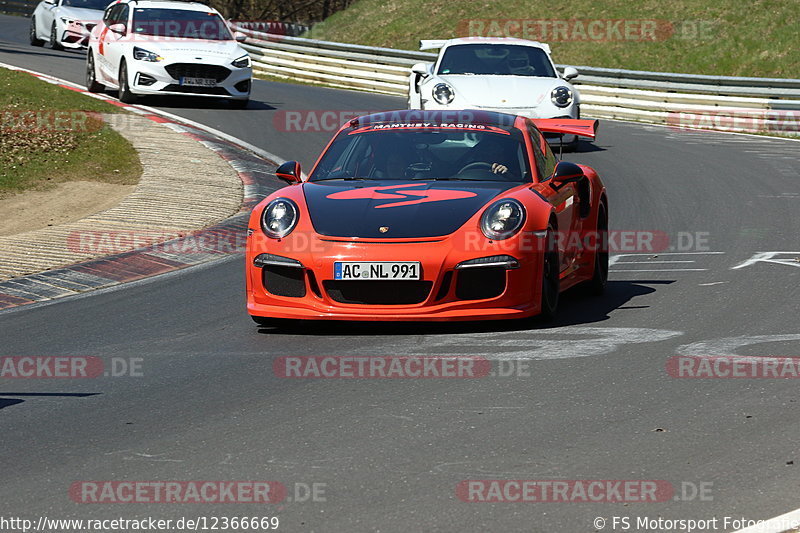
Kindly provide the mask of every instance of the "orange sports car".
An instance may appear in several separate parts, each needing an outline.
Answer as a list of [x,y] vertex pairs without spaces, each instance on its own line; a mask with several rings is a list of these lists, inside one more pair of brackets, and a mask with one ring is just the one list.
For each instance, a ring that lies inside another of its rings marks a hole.
[[256,206],[249,220],[246,254],[247,310],[257,324],[270,325],[278,319],[397,320],[476,320],[555,315],[560,292],[580,284],[599,294],[605,287],[608,269],[608,202],[604,186],[594,169],[556,159],[542,132],[595,138],[597,120],[532,119],[495,112],[406,110],[368,115],[348,121],[335,135],[305,179],[297,162],[283,163],[275,174],[291,184],[271,194]]

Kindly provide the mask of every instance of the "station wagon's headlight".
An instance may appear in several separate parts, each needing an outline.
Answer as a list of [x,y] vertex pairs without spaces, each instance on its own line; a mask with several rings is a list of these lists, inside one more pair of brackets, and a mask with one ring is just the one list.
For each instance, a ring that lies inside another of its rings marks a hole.
[[139,47],[134,47],[133,51],[133,55],[134,59],[139,60],[151,62],[158,62],[163,60],[164,58],[155,53]]
[[449,104],[453,101],[455,94],[451,86],[445,83],[439,83],[434,86],[432,93],[433,98],[441,105],[445,105]]
[[481,217],[480,227],[483,233],[487,238],[494,240],[502,240],[510,238],[518,232],[522,226],[525,220],[525,210],[523,206],[519,201],[512,199],[504,199],[494,203],[486,209]]
[[261,221],[261,225],[262,229],[266,235],[272,238],[279,239],[285,237],[293,230],[297,223],[298,219],[298,210],[297,206],[292,200],[285,198],[277,198],[269,203],[262,212]]
[[572,103],[573,99],[573,93],[568,87],[564,86],[560,86],[553,89],[551,93],[551,99],[552,103],[558,107],[563,108],[568,106]]
[[251,65],[251,60],[249,55],[245,55],[237,59],[232,62],[232,65],[237,68],[243,68],[250,67]]

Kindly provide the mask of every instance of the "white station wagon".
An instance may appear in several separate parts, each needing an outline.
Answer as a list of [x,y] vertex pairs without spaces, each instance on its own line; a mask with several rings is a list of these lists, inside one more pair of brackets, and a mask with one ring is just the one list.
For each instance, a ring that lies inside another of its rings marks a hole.
[[244,35],[232,33],[228,25],[216,10],[196,2],[118,0],[107,7],[101,22],[91,32],[86,65],[86,85],[89,91],[98,92],[107,87],[118,89],[120,101],[133,104],[140,95],[189,95],[230,99],[241,108],[246,106],[251,92],[252,72],[250,57],[236,40],[244,40]]

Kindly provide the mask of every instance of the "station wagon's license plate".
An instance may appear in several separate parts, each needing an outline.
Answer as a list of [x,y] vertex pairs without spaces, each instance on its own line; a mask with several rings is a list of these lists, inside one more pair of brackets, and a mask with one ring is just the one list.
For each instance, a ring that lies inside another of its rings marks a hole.
[[184,86],[193,86],[208,87],[212,87],[216,86],[216,80],[207,78],[184,77],[180,79],[180,84]]
[[421,271],[420,262],[409,261],[407,262],[334,262],[334,280],[419,280]]

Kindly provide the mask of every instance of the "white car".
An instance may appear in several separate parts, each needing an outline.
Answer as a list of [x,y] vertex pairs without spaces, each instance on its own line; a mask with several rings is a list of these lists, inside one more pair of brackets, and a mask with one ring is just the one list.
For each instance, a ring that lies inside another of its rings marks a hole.
[[103,11],[111,0],[43,0],[37,6],[32,14],[29,33],[30,43],[35,46],[41,46],[47,42],[51,48],[58,50],[65,48],[81,49],[87,46],[90,32],[102,17]]
[[119,90],[119,99],[126,103],[134,103],[142,95],[191,95],[229,99],[238,107],[246,107],[250,96],[252,81],[251,58],[237,41],[244,40],[244,35],[232,32],[228,25],[216,10],[196,2],[117,0],[106,9],[101,21],[91,33],[86,65],[86,87],[91,92],[98,92],[107,87]]
[[[549,46],[543,43],[515,38],[488,38],[470,37],[445,40],[421,40],[420,50],[441,49],[435,63],[418,63],[413,66],[409,81],[408,109],[436,110],[449,109],[477,109],[503,112],[533,118],[580,118],[580,94],[569,81],[578,76],[578,71],[573,67],[566,67],[562,76],[551,59]],[[569,135],[563,138],[567,148],[575,147],[577,136]]]

